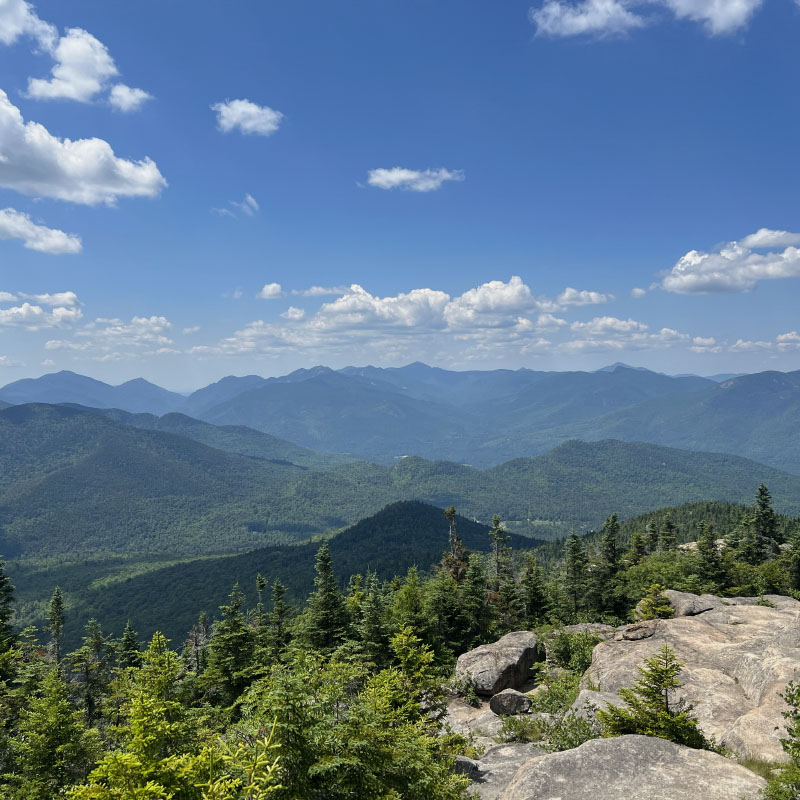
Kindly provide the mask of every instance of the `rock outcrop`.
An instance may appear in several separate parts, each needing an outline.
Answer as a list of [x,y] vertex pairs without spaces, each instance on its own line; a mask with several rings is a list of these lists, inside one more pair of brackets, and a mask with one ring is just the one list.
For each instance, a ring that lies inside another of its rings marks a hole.
[[675,609],[675,618],[638,623],[619,629],[615,635],[595,647],[591,666],[583,678],[583,688],[600,687],[601,695],[585,690],[579,699],[583,707],[587,701],[603,707],[620,688],[632,686],[638,676],[638,667],[666,643],[672,648],[684,665],[677,697],[692,703],[702,731],[737,754],[774,762],[786,760],[779,739],[785,734],[782,715],[787,706],[780,696],[788,681],[800,676],[800,602],[790,598],[770,595],[765,598],[771,607],[754,598],[722,598],[665,591]]
[[481,800],[501,800],[504,792],[522,765],[526,763],[533,757],[542,753],[541,749],[529,744],[500,744],[487,749],[478,762],[479,772],[471,788],[475,792],[475,796]]
[[520,689],[530,677],[530,670],[534,663],[543,660],[544,652],[535,634],[526,631],[508,633],[496,642],[484,645],[459,656],[456,668],[456,676],[469,682],[477,694],[485,696],[492,696],[507,688]]
[[532,758],[522,765],[499,797],[503,800],[595,800],[602,798],[623,798],[627,800],[757,800],[765,782],[762,778],[731,760],[711,752],[691,749],[658,738],[630,735],[616,738],[591,740],[574,749]]
[[490,708],[492,712],[498,715],[513,715],[524,714],[530,711],[532,703],[531,699],[526,695],[514,689],[505,689],[492,697],[490,701]]

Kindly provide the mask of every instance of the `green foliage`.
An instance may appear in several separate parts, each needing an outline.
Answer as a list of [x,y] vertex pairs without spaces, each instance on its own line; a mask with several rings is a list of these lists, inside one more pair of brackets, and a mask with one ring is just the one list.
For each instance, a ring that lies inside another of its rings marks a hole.
[[546,725],[540,717],[524,714],[503,716],[501,728],[497,736],[497,740],[504,743],[524,743],[541,741],[547,729]]
[[653,584],[649,589],[637,606],[638,616],[641,620],[658,619],[666,619],[674,616],[674,610],[668,599],[663,593],[665,587],[658,584]]
[[562,713],[556,720],[550,723],[546,723],[542,731],[543,749],[548,752],[558,752],[575,748],[592,739],[598,738],[600,732],[597,723],[593,720],[584,718],[572,713]]
[[552,662],[581,676],[588,669],[591,664],[594,647],[602,640],[598,637],[587,632],[568,633],[562,630],[558,630],[548,639],[548,652]]
[[683,666],[666,643],[654,656],[647,658],[639,669],[639,676],[633,688],[622,688],[619,693],[628,707],[624,708],[611,704],[597,712],[605,736],[616,736],[628,734],[635,734],[660,737],[689,747],[712,749],[711,745],[699,729],[696,718],[691,715],[692,706],[673,700],[673,692],[681,686],[678,678]]

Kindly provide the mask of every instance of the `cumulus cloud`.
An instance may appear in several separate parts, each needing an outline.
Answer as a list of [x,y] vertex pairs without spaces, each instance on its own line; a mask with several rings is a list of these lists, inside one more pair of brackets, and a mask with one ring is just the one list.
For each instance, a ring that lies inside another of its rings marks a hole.
[[630,319],[625,320],[610,316],[596,317],[586,322],[573,322],[570,329],[592,336],[603,335],[618,333],[642,332],[647,330],[648,326],[643,323]]
[[[74,254],[82,251],[82,243],[80,237],[57,229],[53,229],[33,222],[29,215],[11,208],[0,209],[0,239],[21,239],[25,248],[49,254]],[[3,165],[0,161],[0,172]]]
[[51,52],[55,62],[49,79],[30,78],[28,84],[28,96],[37,99],[69,99],[81,102],[90,102],[118,72],[117,68],[106,47],[97,39],[85,30],[78,28],[70,28],[59,40]]
[[0,303],[14,302],[18,300],[18,297],[12,293],[4,291],[0,291]]
[[264,285],[258,294],[257,297],[261,299],[276,299],[282,297],[284,293],[280,284],[278,283],[269,283]]
[[186,335],[195,333],[201,330],[201,326],[197,325],[183,328],[182,333]]
[[70,307],[77,307],[81,304],[76,293],[72,291],[66,291],[64,292],[38,294],[33,294],[21,293],[22,297],[33,301],[40,305]]
[[29,36],[35,39],[42,48],[49,49],[53,46],[58,36],[57,29],[52,25],[40,19],[34,10],[32,5],[24,0],[0,0],[0,43],[7,45],[13,45],[21,36]]
[[512,276],[507,283],[497,280],[488,282],[467,291],[447,304],[444,310],[444,317],[449,325],[457,327],[480,325],[494,326],[515,324],[518,315],[537,308],[538,304],[528,287],[519,276]]
[[25,122],[18,108],[11,103],[6,93],[0,91],[0,186],[31,196],[52,198],[88,205],[106,204],[113,205],[119,197],[155,197],[167,185],[156,164],[149,157],[139,161],[132,161],[117,157],[108,143],[98,138],[74,140],[62,139],[52,135],[42,124]]
[[305,311],[299,307],[290,306],[287,310],[281,313],[281,317],[291,320],[302,320],[305,316]]
[[437,190],[447,181],[463,181],[465,177],[464,172],[460,170],[435,169],[415,170],[398,167],[378,169],[369,170],[367,183],[371,186],[386,190],[398,188],[418,192],[427,192]]
[[56,327],[65,327],[80,320],[83,316],[79,307],[56,307],[47,313],[40,305],[24,302],[20,305],[5,309],[0,309],[0,326],[9,327],[21,327],[31,330]]
[[340,295],[346,294],[349,290],[349,286],[337,286],[329,287],[314,285],[306,289],[298,290],[292,290],[291,294],[309,297]]
[[126,113],[134,112],[140,109],[145,102],[152,99],[152,95],[144,90],[139,88],[133,88],[120,83],[113,86],[109,94],[109,104],[116,110]]
[[596,304],[604,304],[614,299],[614,296],[610,294],[605,294],[593,291],[583,290],[579,291],[568,286],[557,298],[557,302],[561,307],[572,306],[580,306]]
[[636,287],[631,290],[630,295],[634,298],[638,298],[642,297],[647,293],[646,289]]
[[[739,241],[730,242],[711,252],[692,250],[685,254],[662,280],[661,287],[668,291],[685,294],[720,293],[743,292],[752,290],[760,280],[800,277],[800,251],[793,243],[800,244],[800,234],[763,229]],[[754,251],[776,247],[781,248],[765,252]]]
[[668,11],[677,19],[700,23],[710,35],[724,35],[733,33],[746,26],[762,4],[764,0],[583,0],[574,4],[560,0],[546,0],[541,7],[529,9],[529,18],[535,26],[537,36],[564,37],[586,35],[598,38],[625,34],[633,30],[655,22],[655,17],[644,17],[639,12],[659,6]]
[[280,112],[267,106],[260,106],[246,99],[237,99],[213,104],[210,108],[217,113],[217,123],[219,130],[226,133],[237,130],[244,134],[251,134],[269,136],[278,130],[284,115]]
[[566,37],[580,35],[606,36],[623,34],[633,29],[641,27],[645,24],[644,19],[630,11],[625,4],[616,0],[589,0],[576,4],[571,4],[557,0],[548,0],[539,8],[531,8],[529,14],[530,19],[536,26],[537,36]]
[[102,361],[113,361],[142,356],[167,354],[176,352],[171,346],[174,342],[167,336],[172,325],[166,317],[153,315],[149,317],[141,316],[134,316],[127,322],[117,318],[98,318],[77,330],[72,339],[55,339],[45,342],[45,350],[52,351],[80,352],[95,360]]

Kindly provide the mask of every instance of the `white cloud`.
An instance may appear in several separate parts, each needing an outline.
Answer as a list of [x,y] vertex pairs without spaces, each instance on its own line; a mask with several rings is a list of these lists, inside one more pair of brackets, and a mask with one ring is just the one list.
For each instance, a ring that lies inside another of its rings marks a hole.
[[585,0],[575,3],[564,2],[560,0],[546,0],[540,8],[530,8],[529,17],[539,36],[563,37],[586,35],[602,38],[607,36],[620,35],[654,22],[655,18],[646,18],[635,12],[659,6],[667,9],[679,20],[685,19],[702,24],[710,35],[723,35],[733,33],[747,25],[754,14],[763,4],[763,0]]
[[109,102],[114,109],[126,113],[133,112],[139,110],[146,101],[152,99],[152,95],[144,90],[139,88],[133,88],[120,83],[113,86],[109,94]]
[[448,324],[453,327],[482,326],[498,326],[514,324],[518,315],[537,308],[538,304],[528,287],[519,276],[512,276],[507,283],[497,280],[488,282],[467,291],[447,304],[444,310],[444,317]]
[[282,297],[284,293],[280,284],[278,283],[269,283],[264,285],[258,294],[257,297],[261,299],[276,299]]
[[76,307],[81,305],[80,301],[76,293],[71,291],[39,294],[32,294],[20,293],[24,298],[35,301],[39,305],[71,307]]
[[227,133],[237,129],[244,134],[255,134],[265,136],[271,135],[278,130],[284,115],[280,112],[267,106],[260,106],[246,99],[236,99],[214,104],[210,108],[217,113],[217,123],[220,130]]
[[299,307],[290,306],[286,311],[282,312],[280,316],[283,318],[296,321],[305,318],[305,311]]
[[40,19],[35,12],[32,5],[24,0],[0,0],[0,43],[7,45],[13,45],[21,36],[31,36],[45,49],[51,49],[58,36],[56,28]]
[[195,333],[201,330],[201,326],[197,325],[183,328],[182,333],[186,335]]
[[172,325],[164,316],[133,316],[129,322],[116,318],[98,318],[76,331],[72,339],[49,340],[45,344],[45,349],[49,351],[81,352],[98,361],[113,361],[142,356],[163,354],[175,352],[171,347],[173,342],[167,335]]
[[568,324],[567,320],[560,318],[548,313],[539,314],[537,321],[537,327],[542,330],[547,329],[556,329],[567,325]]
[[13,301],[19,300],[17,296],[11,293],[3,291],[0,291],[0,303],[15,302]]
[[55,307],[50,312],[46,312],[40,305],[34,305],[24,301],[21,305],[5,309],[0,309],[0,326],[21,327],[31,330],[38,330],[43,328],[64,327],[76,322],[82,318],[82,311],[78,308]]
[[291,294],[309,297],[326,296],[341,295],[346,294],[349,290],[349,286],[339,286],[327,287],[315,285],[306,289],[300,290],[292,290]]
[[7,367],[17,367],[24,366],[26,365],[22,362],[12,359],[4,355],[0,357],[0,368]]
[[595,304],[604,304],[614,299],[614,295],[585,290],[579,291],[568,286],[557,298],[557,303],[561,306],[581,306]]
[[673,12],[678,19],[688,19],[692,21],[702,23],[708,32],[713,35],[730,34],[747,25],[755,11],[759,9],[762,4],[763,0],[663,0],[664,4]]
[[752,290],[760,280],[800,277],[800,250],[795,246],[787,246],[783,249],[764,253],[753,252],[753,248],[781,247],[788,242],[800,242],[800,234],[763,229],[739,241],[730,242],[714,252],[690,251],[683,256],[663,279],[661,286],[668,291],[685,294],[744,292]]
[[647,294],[647,290],[643,288],[636,287],[631,290],[631,297],[636,298],[640,298]]
[[235,201],[230,201],[231,205],[237,208],[248,216],[253,216],[260,208],[259,204],[251,194],[247,193],[242,201],[239,202]]
[[[0,209],[0,239],[21,239],[27,249],[50,254],[73,254],[81,252],[82,245],[80,237],[34,223],[30,216],[11,208]],[[0,171],[3,166],[0,162]]]
[[530,19],[536,26],[538,36],[564,37],[580,35],[606,36],[623,34],[633,29],[641,27],[645,24],[644,19],[628,10],[625,3],[614,0],[589,0],[576,4],[571,4],[555,0],[548,0],[539,8],[531,8],[529,12]]
[[692,338],[692,343],[688,350],[700,353],[717,353],[722,351],[722,347],[714,337],[704,337],[696,336]]
[[577,331],[585,335],[594,336],[620,333],[643,332],[649,329],[647,325],[632,319],[625,320],[609,316],[596,317],[586,322],[575,322],[570,326],[572,330]]
[[56,63],[52,69],[52,77],[48,79],[28,79],[28,96],[37,99],[69,99],[81,102],[90,102],[104,87],[107,82],[116,75],[118,71],[106,47],[92,35],[80,28],[67,29],[66,35],[60,38],[51,52]]
[[434,170],[428,169],[422,171],[396,167],[388,169],[382,168],[370,170],[368,174],[368,185],[387,190],[397,188],[419,192],[426,192],[439,189],[445,181],[463,181],[465,177],[463,171],[459,170],[452,171],[442,168]]
[[119,197],[155,197],[167,185],[156,164],[149,157],[139,161],[131,161],[116,157],[109,143],[97,138],[76,140],[60,139],[49,133],[45,127],[37,123],[24,121],[18,108],[11,103],[6,93],[0,91],[0,186],[31,196],[47,197],[89,205],[105,204],[113,205]]
[[46,359],[40,362],[41,366],[48,367],[56,366],[55,365],[55,361],[51,359]]

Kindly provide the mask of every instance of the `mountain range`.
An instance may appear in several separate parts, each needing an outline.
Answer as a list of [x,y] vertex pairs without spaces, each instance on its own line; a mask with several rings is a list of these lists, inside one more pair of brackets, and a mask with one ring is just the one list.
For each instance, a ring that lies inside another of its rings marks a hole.
[[[448,460],[486,468],[514,458],[539,455],[570,439],[642,441],[690,450],[733,453],[800,474],[800,372],[768,372],[736,376],[670,376],[617,363],[595,372],[551,372],[527,370],[451,371],[416,363],[399,368],[349,367],[340,370],[318,367],[297,371],[279,378],[228,377],[185,396],[167,391],[139,378],[116,387],[67,371],[19,381],[0,389],[0,402],[19,404],[33,402],[64,403],[157,416],[180,414],[163,422],[141,417],[140,427],[187,430],[192,424],[186,417],[225,427],[228,439],[244,426],[307,448],[390,465],[405,455]],[[212,446],[218,446],[220,433],[199,427]]]

